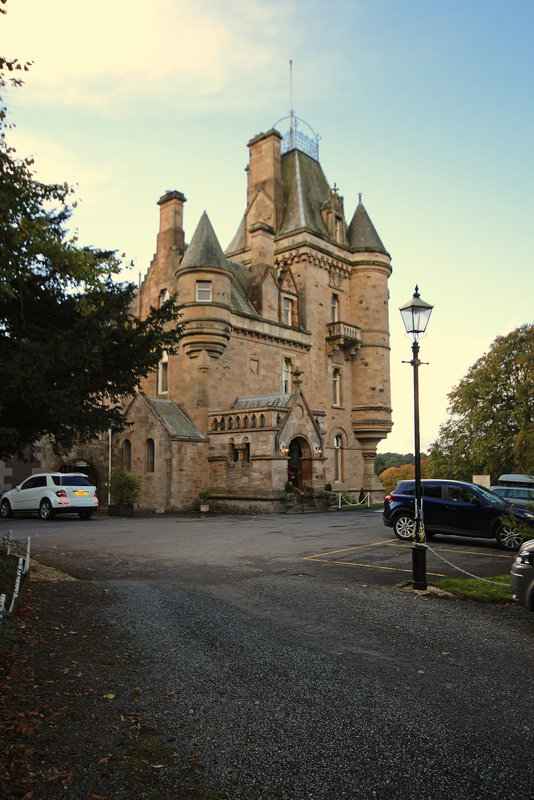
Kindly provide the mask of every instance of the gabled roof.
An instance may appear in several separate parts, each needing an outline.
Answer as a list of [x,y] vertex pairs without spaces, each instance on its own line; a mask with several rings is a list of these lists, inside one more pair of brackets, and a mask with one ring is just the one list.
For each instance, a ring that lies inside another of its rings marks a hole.
[[178,438],[201,440],[207,439],[193,424],[177,405],[173,401],[164,399],[152,398],[143,395],[147,404],[158,418],[159,418],[172,435]]
[[242,219],[235,235],[225,252],[230,254],[238,252],[246,248],[247,242],[247,235],[246,228],[247,220],[245,214]]
[[228,264],[210,221],[205,210],[200,219],[192,238],[179,267],[179,270],[194,267],[213,267],[228,270]]
[[296,149],[284,154],[281,161],[282,169],[282,180],[284,188],[284,214],[280,228],[279,233],[287,233],[300,228],[308,228],[322,237],[329,236],[321,214],[321,206],[330,198],[330,187],[319,162],[302,152]]
[[349,248],[356,252],[380,252],[389,255],[386,250],[373,224],[360,200],[354,214],[351,222],[347,231],[347,239]]

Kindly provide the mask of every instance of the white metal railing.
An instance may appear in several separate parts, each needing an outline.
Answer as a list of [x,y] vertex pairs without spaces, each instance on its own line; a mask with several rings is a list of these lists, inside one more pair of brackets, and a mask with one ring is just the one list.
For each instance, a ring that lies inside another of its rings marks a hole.
[[[12,613],[20,591],[22,580],[30,570],[30,553],[31,537],[27,537],[26,544],[24,547],[13,538],[12,530],[9,530],[7,536],[3,537],[1,543],[4,547],[6,559],[17,559],[17,564],[12,591],[10,592],[5,592],[0,595],[0,627],[6,616]],[[7,607],[8,597],[10,597],[9,603],[9,607]]]

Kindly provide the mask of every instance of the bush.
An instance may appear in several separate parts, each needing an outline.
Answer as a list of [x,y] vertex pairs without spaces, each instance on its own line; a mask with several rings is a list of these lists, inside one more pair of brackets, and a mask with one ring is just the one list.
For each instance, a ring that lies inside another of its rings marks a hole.
[[108,476],[106,483],[106,487],[111,495],[112,503],[120,505],[132,505],[138,499],[141,492],[141,479],[122,466],[114,469]]

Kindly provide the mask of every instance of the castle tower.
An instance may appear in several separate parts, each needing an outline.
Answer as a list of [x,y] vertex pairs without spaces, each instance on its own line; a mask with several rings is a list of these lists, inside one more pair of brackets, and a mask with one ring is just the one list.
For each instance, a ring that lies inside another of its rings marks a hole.
[[363,205],[361,197],[347,232],[347,243],[352,253],[351,264],[350,291],[353,314],[361,330],[361,344],[355,355],[352,388],[352,426],[354,433],[361,445],[364,462],[364,484],[366,488],[380,490],[382,486],[374,473],[374,460],[378,443],[391,431],[390,358],[388,311],[388,279],[391,273],[391,263],[390,258]]
[[208,217],[204,211],[182,261],[176,273],[178,295],[184,326],[184,333],[181,346],[189,358],[196,359],[204,350],[212,358],[218,359],[225,349],[231,334],[231,285],[233,276]]

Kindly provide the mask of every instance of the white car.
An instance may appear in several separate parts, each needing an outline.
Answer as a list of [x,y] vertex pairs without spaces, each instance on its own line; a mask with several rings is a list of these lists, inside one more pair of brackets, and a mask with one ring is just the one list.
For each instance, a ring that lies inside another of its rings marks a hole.
[[0,518],[7,518],[19,513],[23,514],[38,513],[42,521],[51,519],[58,513],[77,513],[81,519],[89,519],[98,506],[97,490],[95,486],[91,484],[86,475],[79,473],[44,473],[33,475],[28,478],[21,484],[15,488],[5,492],[0,499]]

